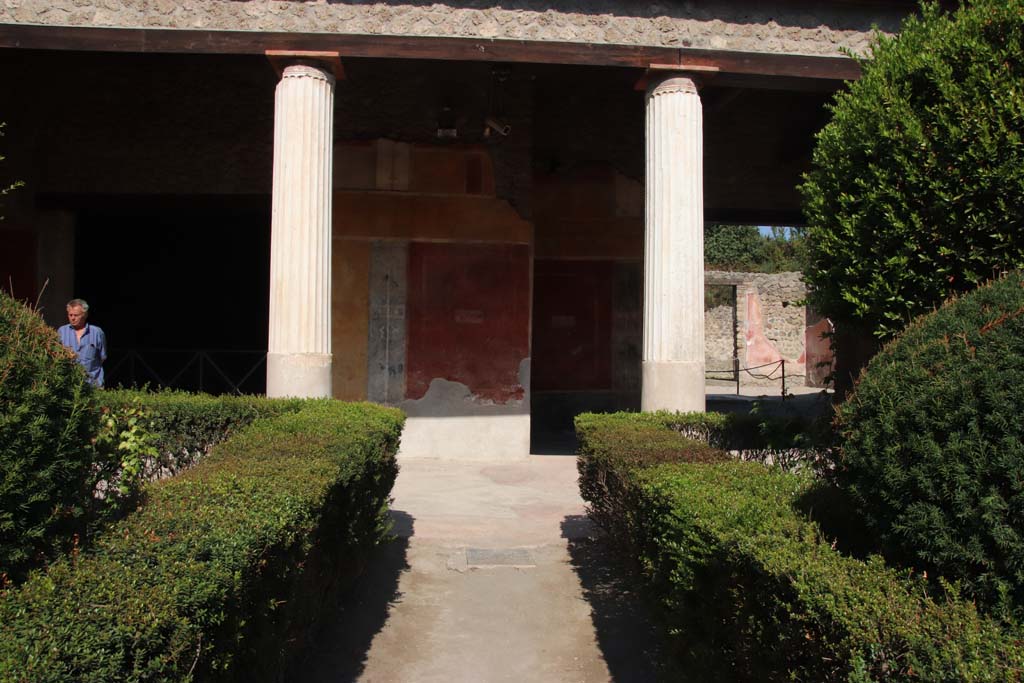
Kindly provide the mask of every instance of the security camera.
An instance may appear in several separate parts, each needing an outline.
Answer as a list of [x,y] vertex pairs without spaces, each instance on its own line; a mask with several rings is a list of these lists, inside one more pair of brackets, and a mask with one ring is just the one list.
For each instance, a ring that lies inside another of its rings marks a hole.
[[489,136],[492,131],[502,136],[508,136],[511,130],[511,125],[505,123],[492,117],[487,117],[485,120],[485,128],[484,132],[485,136]]

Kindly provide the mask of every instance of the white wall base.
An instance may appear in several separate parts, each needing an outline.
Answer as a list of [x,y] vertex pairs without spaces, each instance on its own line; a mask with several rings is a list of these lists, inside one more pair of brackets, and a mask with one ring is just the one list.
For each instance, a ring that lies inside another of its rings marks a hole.
[[451,460],[504,460],[524,458],[530,453],[530,414],[510,415],[488,415],[441,417],[437,416],[409,417],[402,434],[399,458],[435,458]]

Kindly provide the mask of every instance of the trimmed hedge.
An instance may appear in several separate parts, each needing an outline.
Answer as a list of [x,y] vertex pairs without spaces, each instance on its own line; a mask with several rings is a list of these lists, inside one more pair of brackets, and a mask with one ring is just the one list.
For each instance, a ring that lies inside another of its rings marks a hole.
[[21,580],[29,569],[39,565],[62,548],[71,545],[74,535],[83,531],[95,481],[92,468],[97,458],[91,443],[99,431],[99,418],[90,405],[93,389],[73,353],[62,346],[57,335],[37,314],[0,290],[0,588],[9,580]]
[[0,681],[277,680],[287,663],[285,644],[302,643],[321,608],[336,596],[340,577],[383,535],[383,513],[397,470],[395,455],[404,418],[399,411],[366,404],[314,401],[297,411],[254,422],[219,445],[192,470],[146,486],[146,505],[108,530],[88,552],[59,561],[0,598],[0,618],[5,634],[0,641]]
[[951,301],[935,312],[918,319],[874,358],[860,378],[854,393],[839,409],[836,422],[842,445],[837,454],[833,479],[846,491],[888,558],[957,581],[988,610],[998,614],[1024,616],[1024,417],[1024,275],[1014,273]]
[[[877,556],[864,561],[841,555],[822,539],[818,527],[794,508],[814,480],[747,462],[687,463],[643,462],[628,447],[619,452],[609,447],[624,431],[608,429],[606,416],[579,416],[581,491],[593,508],[616,515],[609,530],[633,551],[656,599],[661,604],[678,656],[707,680],[910,681],[1018,681],[1024,670],[1024,654],[1019,633],[1004,631],[999,623],[979,615],[973,604],[950,593],[937,599],[927,596],[925,582],[886,567]],[[637,437],[647,438],[646,430],[657,418],[638,416]]]
[[831,431],[827,422],[799,417],[778,417],[753,414],[719,413],[678,413],[660,411],[652,413],[632,413],[586,414],[577,417],[575,422],[577,433],[581,441],[588,439],[595,430],[600,430],[603,435],[611,428],[622,425],[648,425],[657,431],[671,430],[689,439],[707,444],[716,449],[728,451],[741,459],[776,465],[788,470],[798,470],[808,466],[816,468],[821,464],[825,449],[830,445]]
[[[722,462],[731,459],[728,454],[703,442],[683,435],[664,425],[674,422],[676,417],[668,413],[618,413],[607,415],[587,414],[576,417],[576,427],[581,453],[587,454],[577,462],[581,495],[589,503],[588,514],[623,546],[630,547],[637,533],[630,511],[636,503],[629,476],[639,468],[669,462]],[[719,415],[707,414],[710,424],[724,424]],[[697,424],[687,414],[677,416],[689,424]]]
[[153,478],[171,475],[191,466],[214,446],[235,431],[259,418],[266,418],[300,410],[304,403],[301,399],[268,399],[257,396],[215,396],[180,391],[106,390],[97,394],[96,403],[105,415],[116,416],[129,409],[138,408],[144,413],[143,426],[157,452],[156,458],[146,463],[145,478]]

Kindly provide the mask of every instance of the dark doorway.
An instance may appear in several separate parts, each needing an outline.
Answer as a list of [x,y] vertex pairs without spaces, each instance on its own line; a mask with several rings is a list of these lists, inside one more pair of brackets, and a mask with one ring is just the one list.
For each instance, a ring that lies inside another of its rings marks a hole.
[[265,359],[268,325],[270,199],[204,198],[176,200],[134,198],[90,206],[78,212],[75,247],[75,294],[91,303],[91,320],[106,330],[111,349],[107,375],[109,385],[147,384],[218,393],[261,393],[265,391]]
[[537,259],[534,268],[534,288],[531,396],[531,446],[533,453],[575,451],[574,416],[584,412],[607,412],[639,409],[639,403],[641,270],[638,263],[601,260]]

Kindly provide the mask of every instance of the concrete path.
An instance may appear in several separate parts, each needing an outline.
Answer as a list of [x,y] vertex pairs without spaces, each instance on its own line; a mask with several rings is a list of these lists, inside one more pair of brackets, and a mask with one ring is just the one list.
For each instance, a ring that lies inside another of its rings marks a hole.
[[576,481],[574,456],[531,456],[507,463],[417,459],[404,459],[394,493],[393,515],[398,540],[385,547],[328,637],[322,657],[310,670],[307,680],[389,682],[529,681],[533,682],[656,681],[657,640],[637,596],[631,592],[624,573],[586,518]]

